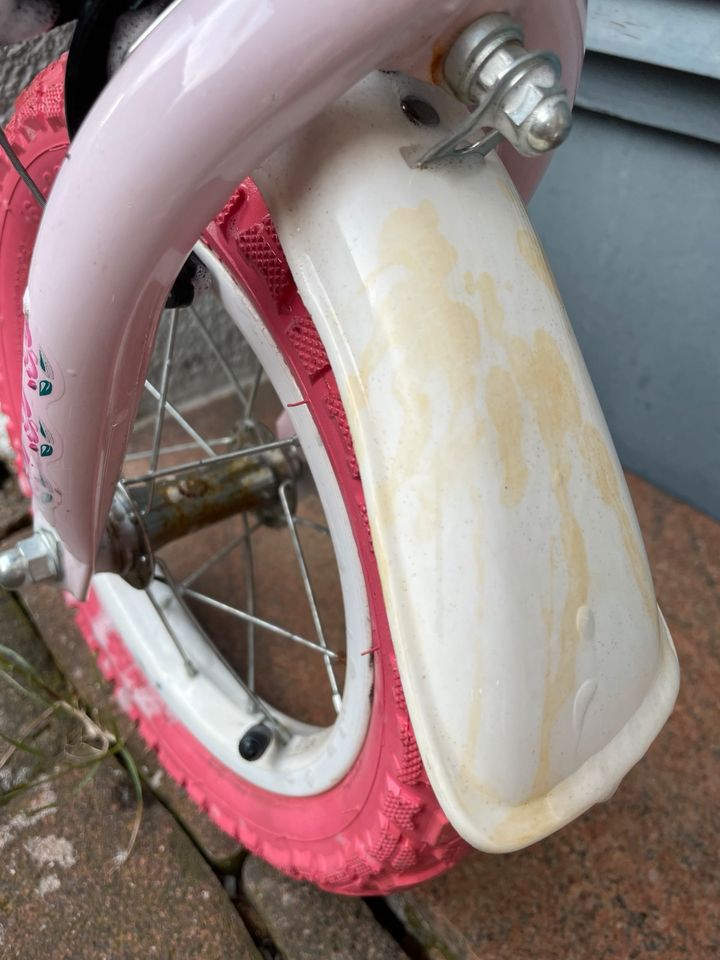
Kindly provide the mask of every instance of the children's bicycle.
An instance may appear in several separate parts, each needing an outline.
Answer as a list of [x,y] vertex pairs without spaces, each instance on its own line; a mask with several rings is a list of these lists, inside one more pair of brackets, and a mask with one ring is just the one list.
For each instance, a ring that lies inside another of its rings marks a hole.
[[224,830],[289,874],[349,894],[384,893],[441,873],[473,847],[493,853],[514,850],[541,839],[607,796],[650,745],[672,708],[678,685],[677,657],[656,602],[644,549],[620,466],[565,311],[524,207],[551,151],[565,139],[582,56],[584,5],[573,0],[509,0],[501,13],[487,0],[272,0],[96,0],[33,6],[0,1],[0,41],[19,40],[62,19],[79,18],[69,54],[42,71],[20,98],[0,155],[0,389],[24,490],[32,499],[35,533],[0,555],[0,583],[10,589],[41,581],[63,590],[118,699],[169,772]]

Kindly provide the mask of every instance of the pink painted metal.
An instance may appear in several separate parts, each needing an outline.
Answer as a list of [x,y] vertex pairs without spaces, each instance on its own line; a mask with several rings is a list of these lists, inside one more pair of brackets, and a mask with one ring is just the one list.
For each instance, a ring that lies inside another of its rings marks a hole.
[[[430,80],[452,37],[480,15],[498,8],[491,0],[271,0],[182,0],[139,46],[106,88],[73,143],[46,207],[33,257],[26,301],[28,320],[24,388],[25,446],[36,511],[58,534],[65,548],[65,587],[80,598],[85,594],[141,391],[160,311],[177,272],[202,231],[241,180],[286,137],[374,68],[400,69]],[[514,0],[502,5],[524,23],[529,46],[554,48],[564,60],[568,88],[575,89],[582,50],[582,24],[576,0]],[[531,190],[539,169],[509,162],[521,187]],[[56,386],[49,393],[36,389],[42,361]]]

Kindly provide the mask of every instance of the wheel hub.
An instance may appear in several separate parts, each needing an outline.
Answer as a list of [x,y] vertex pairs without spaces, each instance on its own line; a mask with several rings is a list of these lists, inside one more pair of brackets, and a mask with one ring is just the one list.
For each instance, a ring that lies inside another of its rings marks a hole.
[[266,426],[250,421],[238,428],[235,449],[220,457],[204,462],[157,471],[153,475],[123,481],[118,485],[96,564],[96,572],[112,572],[120,575],[133,586],[144,590],[153,578],[155,552],[173,541],[239,513],[253,513],[258,521],[268,526],[285,525],[285,519],[279,495],[280,485],[290,482],[291,504],[295,508],[294,484],[301,472],[299,450],[293,439],[278,442]]
[[[302,461],[296,439],[278,440],[266,426],[249,420],[238,428],[235,449],[215,458],[155,471],[145,476],[121,481],[117,486],[96,561],[96,573],[117,573],[135,588],[146,589],[153,579],[155,567],[154,554],[173,541],[235,515],[252,512],[260,523],[273,527],[285,526],[286,520],[280,490],[282,485],[284,502],[294,511],[296,504],[296,484],[302,472]],[[0,586],[14,590],[32,582],[60,581],[62,574],[61,547],[52,531],[42,530],[0,554]]]

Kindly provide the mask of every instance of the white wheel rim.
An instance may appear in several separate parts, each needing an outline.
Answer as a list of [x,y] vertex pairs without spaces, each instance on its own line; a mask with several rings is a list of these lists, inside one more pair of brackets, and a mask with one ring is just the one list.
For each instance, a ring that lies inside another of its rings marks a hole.
[[328,790],[348,772],[361,748],[369,720],[372,679],[371,657],[361,655],[371,647],[371,627],[362,567],[340,489],[308,405],[291,406],[304,398],[283,356],[247,296],[215,256],[201,243],[195,251],[211,274],[219,298],[255,354],[293,423],[323,506],[336,557],[345,611],[347,664],[341,709],[332,727],[317,728],[288,717],[267,704],[272,714],[283,723],[292,736],[286,745],[274,741],[262,757],[251,763],[240,758],[237,743],[248,729],[264,719],[219,654],[206,643],[171,590],[156,581],[152,588],[155,599],[161,603],[167,620],[198,672],[193,678],[149,597],[113,574],[96,575],[92,585],[106,616],[95,623],[99,645],[109,647],[116,632],[160,698],[119,687],[121,701],[131,696],[146,716],[165,707],[223,764],[249,782],[267,790],[289,796],[309,796]]

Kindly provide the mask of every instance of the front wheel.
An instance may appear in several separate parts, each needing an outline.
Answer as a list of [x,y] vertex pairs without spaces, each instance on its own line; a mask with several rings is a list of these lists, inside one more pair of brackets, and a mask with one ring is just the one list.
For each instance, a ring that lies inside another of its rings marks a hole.
[[[192,497],[192,464],[238,454],[250,447],[283,452],[290,466],[273,509],[234,514],[168,545],[157,555],[152,584],[141,592],[110,573],[95,577],[88,601],[77,606],[77,620],[105,675],[113,680],[119,705],[133,718],[165,768],[220,827],[285,872],[339,893],[382,894],[436,875],[455,863],[467,849],[443,814],[428,783],[410,723],[395,662],[350,431],[328,357],[296,289],[268,213],[256,186],[245,180],[195,248],[206,272],[207,293],[187,311],[169,311],[161,327],[123,477],[126,488],[141,488],[151,502],[161,484],[174,484],[177,497]],[[0,159],[0,396],[19,457],[20,363],[23,328],[22,299],[39,216],[34,200],[4,157]],[[68,146],[62,110],[64,60],[41,73],[19,101],[7,133],[25,167],[47,193]]]

